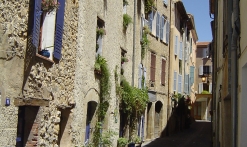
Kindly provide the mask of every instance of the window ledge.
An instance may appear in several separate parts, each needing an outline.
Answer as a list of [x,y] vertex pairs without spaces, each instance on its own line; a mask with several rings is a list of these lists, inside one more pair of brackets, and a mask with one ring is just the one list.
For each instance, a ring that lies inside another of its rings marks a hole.
[[46,61],[51,63],[55,63],[55,62],[46,57],[43,56],[37,53],[36,52],[36,57],[38,57],[38,58]]

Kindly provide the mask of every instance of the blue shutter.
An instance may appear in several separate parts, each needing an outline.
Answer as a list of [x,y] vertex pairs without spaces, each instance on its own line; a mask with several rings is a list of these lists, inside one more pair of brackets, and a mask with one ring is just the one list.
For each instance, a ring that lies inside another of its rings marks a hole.
[[56,24],[55,41],[54,53],[54,57],[57,59],[61,59],[61,55],[62,43],[63,32],[64,18],[65,2],[65,0],[58,0],[58,1],[60,4],[58,11],[57,9]]
[[175,36],[175,49],[174,54],[177,55],[178,49],[178,36]]
[[163,36],[164,22],[164,17],[163,16],[159,17],[161,18],[160,23],[160,40],[163,40]]
[[174,84],[173,82],[174,86],[173,84],[174,88],[173,86],[174,91],[176,91],[176,87],[177,79],[177,73],[178,72],[174,71]]
[[194,82],[194,67],[192,66],[190,66],[190,86],[192,86]]
[[179,56],[179,59],[182,60],[182,42],[180,41]]
[[34,10],[34,18],[33,27],[32,42],[35,47],[38,48],[39,42],[40,27],[41,13],[42,15],[41,6],[41,1],[43,0],[33,0],[35,1]]
[[152,33],[152,26],[153,16],[153,12],[152,10],[150,14],[149,12],[149,28]]
[[167,19],[166,26],[166,43],[169,44],[169,38],[170,28],[170,24],[168,20]]
[[158,12],[157,11],[156,20],[156,37],[160,37],[160,16]]

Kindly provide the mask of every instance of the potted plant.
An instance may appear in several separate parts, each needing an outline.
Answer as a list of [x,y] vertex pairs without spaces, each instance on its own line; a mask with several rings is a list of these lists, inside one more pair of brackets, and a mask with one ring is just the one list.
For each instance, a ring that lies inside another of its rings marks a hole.
[[123,0],[123,6],[128,5],[128,1],[127,0]]
[[124,14],[123,17],[123,25],[125,29],[129,26],[128,25],[132,23],[132,19],[128,14]]
[[101,75],[101,70],[102,64],[103,66],[106,62],[106,60],[102,57],[99,55],[98,55],[95,62],[94,67],[94,72],[97,74]]
[[125,147],[128,143],[128,139],[123,137],[119,137],[121,138],[118,138],[117,143],[118,147]]
[[133,139],[133,143],[134,142],[136,146],[140,146],[141,142],[141,138],[139,136],[135,136]]
[[44,49],[40,51],[39,54],[45,57],[49,58],[50,57],[50,53],[49,50],[45,49]]
[[125,57],[121,57],[121,61],[122,65],[124,62],[128,62],[129,60]]
[[97,36],[101,36],[106,35],[106,32],[104,28],[97,28],[96,31]]
[[58,0],[42,0],[41,4],[42,10],[49,13],[53,11],[56,11],[59,7],[60,3],[58,2],[56,1]]

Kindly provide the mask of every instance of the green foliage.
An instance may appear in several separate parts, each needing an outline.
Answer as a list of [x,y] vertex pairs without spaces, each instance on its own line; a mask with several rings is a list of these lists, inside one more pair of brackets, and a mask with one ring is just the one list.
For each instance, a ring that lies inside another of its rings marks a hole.
[[201,92],[201,94],[210,94],[209,91],[204,90],[204,91]]
[[135,135],[132,140],[132,142],[137,143],[141,143],[141,138],[140,137]]
[[119,139],[117,141],[118,147],[125,147],[128,143],[128,139],[123,137],[119,137],[121,138],[117,138]]
[[146,14],[150,12],[151,11],[153,6],[154,6],[154,0],[145,0],[145,12]]
[[132,19],[128,14],[124,14],[123,17],[123,24],[124,28],[127,28],[129,24],[130,24],[132,23]]
[[[96,73],[98,73],[101,75],[99,79],[100,82],[99,83],[100,92],[99,97],[100,97],[99,104],[97,111],[98,120],[97,121],[94,132],[93,133],[93,138],[92,142],[93,146],[99,146],[100,143],[105,143],[107,147],[109,146],[107,139],[102,140],[102,136],[101,132],[102,128],[102,124],[103,124],[106,113],[109,107],[109,105],[108,101],[110,98],[110,90],[111,86],[110,81],[110,73],[108,67],[107,61],[102,56],[98,55],[96,59],[95,64],[94,66],[96,71],[100,71]],[[103,141],[105,142],[102,142]]]
[[104,132],[101,138],[101,145],[104,147],[112,147],[112,142],[114,135],[117,135],[117,133],[113,131],[109,130],[105,132]]
[[128,5],[128,1],[127,0],[123,0],[123,6]]
[[122,92],[121,98],[122,96],[121,107],[123,109],[124,113],[126,113],[128,114],[128,118],[130,118],[130,116],[134,114],[135,115],[138,117],[139,116],[145,111],[146,105],[148,102],[148,94],[146,89],[139,89],[135,87],[130,86],[130,84],[125,80],[127,79],[123,79],[123,80],[121,83],[122,89],[121,94]]
[[143,28],[143,32],[141,44],[141,59],[143,60],[147,49],[149,48],[150,41],[148,39],[147,34],[151,33],[150,32],[149,28],[147,27],[149,26],[144,26]]
[[102,36],[106,34],[106,32],[104,28],[96,28],[96,35],[98,36]]
[[129,60],[125,57],[121,57],[121,62],[128,62]]

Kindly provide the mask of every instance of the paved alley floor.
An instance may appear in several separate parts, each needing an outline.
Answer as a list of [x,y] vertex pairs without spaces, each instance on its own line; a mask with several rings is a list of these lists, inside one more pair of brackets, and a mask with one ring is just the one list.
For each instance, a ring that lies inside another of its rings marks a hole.
[[211,147],[211,122],[207,121],[197,121],[193,123],[189,129],[186,129],[181,132],[178,133],[164,138],[158,138],[143,147]]

